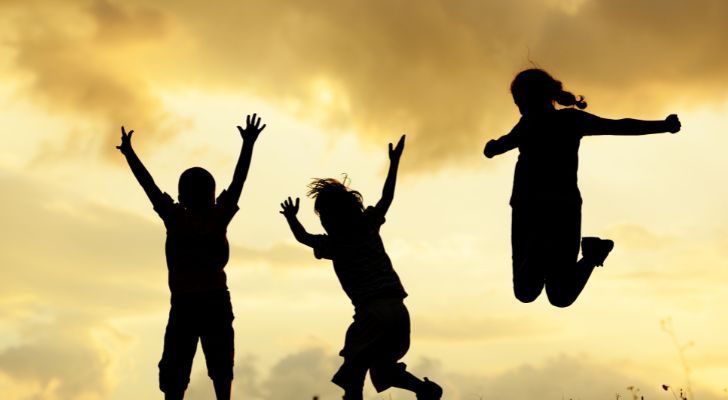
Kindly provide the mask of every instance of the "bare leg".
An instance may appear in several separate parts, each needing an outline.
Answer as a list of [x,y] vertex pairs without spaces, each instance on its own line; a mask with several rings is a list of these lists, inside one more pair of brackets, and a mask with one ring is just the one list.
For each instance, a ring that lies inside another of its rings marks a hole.
[[389,387],[395,387],[407,390],[416,394],[418,400],[439,400],[442,395],[442,388],[438,385],[425,378],[425,381],[421,380],[406,370],[406,365],[403,363],[396,363],[373,366],[370,370],[370,375],[377,391],[381,391]]
[[578,297],[582,291],[594,269],[593,263],[586,262],[583,258],[568,268],[568,271],[558,271],[562,273],[551,274],[547,277],[546,292],[549,300],[551,304],[557,307],[564,308],[570,306]]
[[395,387],[401,388],[416,393],[418,400],[440,400],[443,392],[440,386],[426,378],[423,381],[406,371],[398,377],[391,383]]
[[223,380],[219,379],[213,381],[215,391],[217,400],[230,400],[231,396],[231,380]]
[[165,400],[182,400],[184,397],[184,391],[180,391],[182,392],[165,392]]
[[363,400],[363,389],[367,368],[365,364],[354,362],[345,358],[344,363],[333,377],[332,382],[344,389],[345,392],[343,398],[345,400]]
[[412,374],[405,370],[393,377],[392,376],[391,386],[407,390],[413,392],[417,392],[421,389],[424,382]]
[[544,263],[539,258],[540,253],[539,244],[540,237],[535,229],[539,225],[533,226],[533,213],[526,209],[514,207],[512,211],[512,223],[511,236],[512,252],[513,286],[515,298],[524,303],[529,303],[534,301],[538,298],[544,287],[545,281]]

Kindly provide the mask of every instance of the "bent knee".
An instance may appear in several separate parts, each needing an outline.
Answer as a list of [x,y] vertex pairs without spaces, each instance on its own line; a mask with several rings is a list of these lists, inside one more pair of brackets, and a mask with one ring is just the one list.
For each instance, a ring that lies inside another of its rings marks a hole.
[[523,303],[530,303],[536,300],[539,296],[543,289],[543,284],[539,285],[522,285],[514,284],[514,294],[517,299]]
[[393,362],[391,363],[384,363],[372,365],[369,371],[370,377],[373,385],[377,391],[379,393],[393,386],[394,382],[398,380],[406,370],[406,364],[402,363]]
[[565,295],[561,293],[550,291],[547,290],[547,296],[550,303],[555,307],[564,308],[568,307],[574,303],[577,297]]

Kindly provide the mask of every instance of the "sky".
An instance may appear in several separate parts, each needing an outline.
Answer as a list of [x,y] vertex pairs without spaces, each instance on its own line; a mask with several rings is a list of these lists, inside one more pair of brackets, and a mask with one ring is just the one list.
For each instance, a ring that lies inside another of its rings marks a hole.
[[[728,112],[728,2],[721,0],[537,0],[501,1],[431,0],[194,1],[0,0],[0,221],[0,391],[4,398],[23,400],[162,399],[156,383],[169,302],[164,255],[165,230],[117,149],[120,125],[135,130],[134,147],[160,187],[175,197],[178,175],[189,166],[202,165],[215,176],[219,189],[228,186],[242,141],[236,127],[255,111],[267,125],[256,145],[238,213],[227,231],[232,255],[226,269],[235,315],[236,359],[233,397],[262,400],[305,398],[336,399],[343,393],[329,381],[341,361],[338,355],[353,309],[329,265],[295,242],[278,210],[286,196],[301,197],[300,219],[310,232],[323,232],[305,192],[311,177],[349,177],[368,205],[378,201],[388,164],[387,144],[407,134],[395,199],[381,232],[385,246],[409,295],[406,302],[412,317],[412,347],[404,360],[415,374],[441,383],[447,400],[594,399],[622,398],[671,399],[682,388],[695,400],[728,399],[728,313],[728,188],[725,183]],[[488,160],[481,155],[484,142],[508,132],[520,117],[507,88],[516,72],[535,66],[548,70],[572,92],[586,96],[589,112],[608,118],[660,119],[678,113],[684,127],[680,133],[631,137],[587,137],[581,144],[579,182],[583,198],[583,234],[614,239],[615,249],[573,306],[558,310],[543,297],[524,305],[513,297],[510,266],[510,195],[516,151]],[[186,399],[212,399],[213,390],[199,350]],[[411,393],[393,390],[377,394],[367,381],[365,399],[414,400]]]

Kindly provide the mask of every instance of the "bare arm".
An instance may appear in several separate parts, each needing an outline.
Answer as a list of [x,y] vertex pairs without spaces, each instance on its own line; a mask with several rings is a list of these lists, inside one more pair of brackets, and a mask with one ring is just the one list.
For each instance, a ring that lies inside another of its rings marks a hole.
[[393,200],[395,189],[399,163],[405,144],[405,135],[402,135],[399,140],[396,146],[393,147],[392,143],[389,143],[389,152],[390,164],[387,176],[383,187],[381,199],[377,203],[375,207],[381,214],[383,216],[386,214]]
[[238,161],[234,172],[232,181],[228,189],[231,201],[236,205],[240,197],[245,180],[246,180],[252,158],[253,148],[259,134],[267,125],[260,126],[261,119],[255,114],[251,115],[246,116],[246,125],[245,129],[239,126],[237,127],[243,140],[243,143]]
[[134,132],[133,129],[127,133],[122,125],[121,130],[121,144],[117,147],[125,157],[135,177],[143,189],[153,205],[157,205],[163,194],[154,181],[151,175],[136,154],[131,143],[131,139]]
[[587,118],[585,135],[641,135],[670,132],[675,133],[681,129],[681,125],[677,115],[673,114],[669,115],[666,119],[651,121],[634,119],[628,118],[615,120],[598,117],[590,114],[586,114],[590,116]]
[[297,214],[299,207],[299,198],[296,198],[295,203],[293,201],[289,196],[281,205],[282,210],[280,212],[286,219],[293,234],[297,241],[310,247],[314,247],[315,243],[314,235],[308,233],[297,218],[296,214]]
[[497,139],[491,140],[486,143],[483,153],[488,159],[498,155],[505,153],[518,147],[518,129],[520,129],[521,120],[508,134],[504,135]]

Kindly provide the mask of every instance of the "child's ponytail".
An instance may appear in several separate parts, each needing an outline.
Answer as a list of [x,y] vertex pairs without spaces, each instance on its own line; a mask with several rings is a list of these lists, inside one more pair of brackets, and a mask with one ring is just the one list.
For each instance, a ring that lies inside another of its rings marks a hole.
[[515,78],[511,84],[511,92],[515,101],[523,115],[531,110],[541,108],[545,104],[555,102],[564,107],[576,107],[580,109],[586,108],[587,104],[583,96],[576,96],[570,92],[563,90],[563,86],[561,82],[555,79],[545,71],[541,69],[528,69],[519,73]]
[[561,89],[555,94],[554,99],[557,103],[563,106],[570,107],[575,106],[580,109],[584,109],[588,106],[583,96],[576,96],[570,92]]

